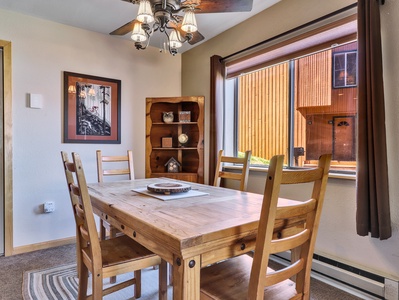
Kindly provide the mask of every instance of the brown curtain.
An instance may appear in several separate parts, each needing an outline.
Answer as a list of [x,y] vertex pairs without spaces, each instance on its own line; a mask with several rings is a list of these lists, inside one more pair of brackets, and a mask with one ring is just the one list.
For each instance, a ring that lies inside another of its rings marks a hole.
[[382,60],[379,2],[375,0],[358,0],[358,54],[359,64],[358,75],[358,141],[357,172],[357,203],[356,222],[358,235],[365,236],[370,233],[372,237],[383,239],[391,238],[391,229],[387,161],[385,119]]
[[210,127],[209,170],[209,184],[213,186],[214,177],[216,168],[217,158],[217,154],[219,150],[223,148],[223,126],[224,120],[223,116],[224,106],[224,65],[221,61],[222,57],[215,55],[211,57],[211,81],[210,85],[211,89],[210,94]]

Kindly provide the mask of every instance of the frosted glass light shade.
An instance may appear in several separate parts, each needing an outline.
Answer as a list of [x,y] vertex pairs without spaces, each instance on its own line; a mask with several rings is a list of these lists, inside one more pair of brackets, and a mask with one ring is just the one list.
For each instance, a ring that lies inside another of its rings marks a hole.
[[181,29],[188,33],[191,33],[197,31],[197,25],[195,15],[193,11],[190,10],[185,13],[182,24]]
[[172,30],[171,34],[170,32],[169,40],[170,48],[172,48],[176,49],[181,47],[182,46],[182,42],[180,42],[179,38],[179,34],[176,30]]
[[132,40],[136,42],[143,42],[147,40],[147,37],[145,31],[142,29],[141,24],[142,23],[136,22],[134,25],[131,37]]
[[76,89],[75,85],[69,85],[68,89],[68,93],[76,93]]
[[141,0],[139,6],[137,18],[137,20],[141,22],[146,24],[150,23],[154,21],[154,17],[151,6],[150,2],[147,0]]
[[92,86],[89,90],[88,94],[90,95],[88,96],[95,96],[96,94],[96,93],[93,87]]

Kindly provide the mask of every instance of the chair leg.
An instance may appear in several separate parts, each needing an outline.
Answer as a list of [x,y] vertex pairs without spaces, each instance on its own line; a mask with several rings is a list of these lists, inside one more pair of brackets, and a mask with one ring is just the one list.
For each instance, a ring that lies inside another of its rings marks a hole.
[[[115,238],[117,234],[118,230],[114,227],[110,225],[109,226],[109,237],[111,238]],[[110,276],[110,282],[111,284],[116,283],[116,276],[112,276],[111,278]]]
[[96,276],[95,272],[93,272],[92,275],[92,297],[91,299],[95,300],[99,299],[97,300],[103,299],[103,277],[101,276]]
[[89,275],[87,267],[82,263],[78,265],[78,276],[79,280],[78,293],[78,298],[79,300],[88,298],[87,297],[88,279],[88,277]]
[[140,298],[141,296],[141,270],[136,270],[138,271],[134,271],[134,276],[136,280],[134,287],[134,295],[136,299]]
[[161,264],[159,268],[159,300],[167,300],[167,281],[168,269],[168,265],[166,261],[162,260]]
[[[301,252],[301,247],[296,247],[298,248],[291,249],[291,263],[293,263],[297,261],[298,260],[299,260]],[[296,282],[296,275],[293,275],[290,279],[295,282]]]
[[106,228],[104,227],[104,223],[102,219],[100,219],[100,236],[101,240],[105,240],[106,238]]
[[169,266],[169,285],[173,285],[173,266],[172,264],[168,264]]

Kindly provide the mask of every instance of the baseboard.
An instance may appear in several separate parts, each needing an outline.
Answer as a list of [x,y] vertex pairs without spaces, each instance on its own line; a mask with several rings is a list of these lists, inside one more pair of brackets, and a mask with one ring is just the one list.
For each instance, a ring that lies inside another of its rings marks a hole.
[[35,244],[26,245],[18,247],[13,248],[12,255],[15,255],[34,251],[41,250],[65,245],[72,244],[76,242],[76,238],[74,237],[70,237],[72,238],[67,238],[58,240],[54,240]]

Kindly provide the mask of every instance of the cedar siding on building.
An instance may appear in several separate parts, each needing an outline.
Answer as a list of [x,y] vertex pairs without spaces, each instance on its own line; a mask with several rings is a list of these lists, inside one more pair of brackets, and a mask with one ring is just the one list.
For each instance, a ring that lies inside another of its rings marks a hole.
[[[333,153],[333,165],[338,165],[340,169],[354,169],[356,160],[355,153],[355,137],[357,86],[338,88],[333,88],[333,53],[343,53],[350,51],[357,50],[357,42],[345,45],[297,59],[291,64],[294,74],[293,78],[294,112],[294,147],[303,147],[305,155],[296,157],[295,163],[300,166],[314,163],[322,153]],[[289,106],[287,100],[290,94],[290,63],[287,62],[244,75],[239,78],[239,107],[238,111],[239,125],[238,135],[239,139],[238,149],[243,152],[248,149],[252,150],[253,155],[267,159],[276,154],[285,154],[287,161],[289,114]]]

